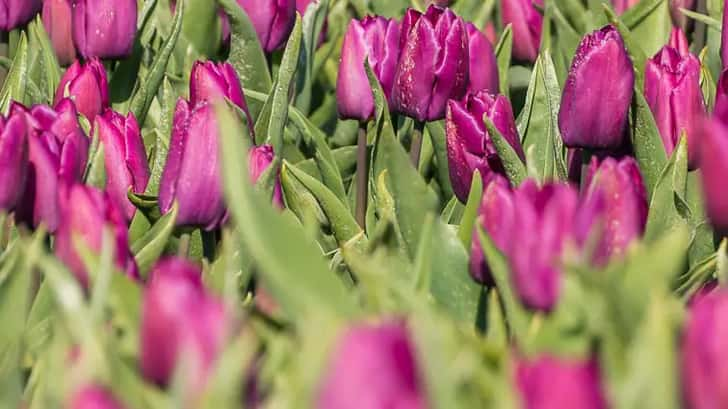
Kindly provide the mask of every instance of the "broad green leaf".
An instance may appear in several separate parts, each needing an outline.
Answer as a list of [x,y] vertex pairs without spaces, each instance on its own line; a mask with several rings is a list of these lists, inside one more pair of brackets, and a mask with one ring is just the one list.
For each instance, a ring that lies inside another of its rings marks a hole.
[[472,233],[477,219],[484,188],[481,175],[477,168],[473,174],[468,200],[459,226],[458,236],[465,249],[470,249],[471,247]]
[[644,97],[640,89],[635,88],[632,104],[630,119],[631,126],[632,144],[648,195],[651,198],[655,188],[661,174],[667,162],[667,158],[661,137],[651,110]]
[[436,175],[438,183],[442,191],[442,197],[446,200],[454,196],[449,174],[449,164],[447,152],[447,145],[445,129],[443,121],[433,121],[426,124],[428,134],[432,144],[436,161],[437,174]]
[[156,223],[138,240],[132,244],[131,249],[134,255],[142,277],[146,277],[147,273],[162,254],[167,245],[175,226],[178,210],[176,202],[170,211],[156,221]]
[[498,63],[499,85],[500,93],[506,96],[509,96],[509,83],[508,74],[511,62],[513,39],[512,27],[509,23],[504,30],[495,48],[496,59]]
[[303,25],[303,48],[299,65],[302,69],[298,76],[297,91],[297,95],[295,101],[295,106],[303,113],[308,114],[310,110],[313,83],[314,81],[314,57],[327,16],[329,9],[329,0],[321,0],[323,1],[311,2],[307,7],[303,16],[302,27]]
[[0,112],[6,114],[9,110],[11,101],[25,102],[25,98],[26,88],[29,71],[29,59],[28,40],[25,33],[21,33],[14,59],[9,71],[6,76],[0,94]]
[[[662,0],[657,2],[652,9],[644,13],[640,20],[639,15],[635,14],[634,17],[635,22],[629,19],[634,16],[625,13],[621,18],[630,29],[639,42],[646,55],[651,56],[658,52],[665,44],[668,40],[673,25],[671,15],[669,0]],[[651,1],[645,1],[640,3],[629,11],[636,9],[643,3],[650,5]]]
[[684,201],[686,192],[687,172],[687,149],[684,135],[660,175],[651,197],[645,236],[646,241],[653,240],[676,228],[685,226],[688,221],[680,212],[680,201]]
[[37,70],[37,77],[31,73],[31,80],[35,81],[47,100],[33,102],[38,103],[52,103],[55,95],[56,89],[60,81],[61,70],[52,45],[39,15],[38,16],[28,25],[29,41],[34,51],[36,64],[33,64],[31,71]]
[[526,166],[510,144],[502,135],[487,116],[484,116],[484,122],[497,153],[503,164],[506,174],[508,178],[514,186],[520,185],[527,177],[527,173]]

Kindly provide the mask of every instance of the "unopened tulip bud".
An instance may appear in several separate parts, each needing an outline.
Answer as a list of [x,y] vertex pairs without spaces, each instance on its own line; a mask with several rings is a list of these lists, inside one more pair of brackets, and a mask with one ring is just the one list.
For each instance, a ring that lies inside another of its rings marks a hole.
[[74,62],[66,71],[61,79],[55,95],[55,104],[59,104],[60,100],[67,97],[73,100],[78,111],[91,121],[99,114],[103,112],[109,106],[108,81],[106,72],[104,67],[98,59],[92,59],[82,64],[78,61]]
[[60,64],[65,66],[71,64],[76,58],[76,49],[73,41],[72,24],[72,15],[73,11],[72,7],[71,0],[47,0],[43,1],[42,20],[50,39],[57,57]]
[[[261,176],[271,165],[275,157],[272,145],[262,145],[251,148],[248,156],[249,164],[249,175],[252,182],[256,183]],[[273,202],[279,209],[284,207],[281,184],[279,179],[277,176],[273,196]]]
[[0,30],[8,32],[13,30],[29,22],[41,8],[41,4],[42,0],[0,0]]
[[73,39],[77,50],[85,59],[94,58],[114,59],[128,57],[132,51],[137,29],[137,0],[74,0],[73,6],[74,10],[73,19]]
[[21,196],[28,171],[28,125],[23,115],[11,115],[7,118],[0,116],[0,209],[5,212],[12,211],[18,203]]
[[713,119],[705,123],[701,128],[700,139],[700,166],[704,198],[708,217],[716,230],[723,234],[728,234],[728,191],[725,187],[725,179],[728,174],[728,130],[728,124],[718,119]]
[[541,35],[543,23],[543,15],[533,6],[536,4],[543,7],[543,0],[500,0],[501,10],[501,17],[503,26],[510,24],[513,32],[513,47],[512,54],[515,59],[522,61],[534,62],[537,58],[541,39]]
[[484,33],[471,23],[466,24],[469,40],[469,78],[468,93],[473,93],[481,90],[493,94],[498,93],[499,87],[499,81],[497,61],[492,45]]
[[566,360],[546,356],[532,362],[522,361],[518,363],[516,374],[516,385],[521,395],[524,409],[547,409],[551,408],[570,409],[606,409],[607,405],[600,379],[599,368],[595,360],[586,361]]
[[282,47],[287,40],[293,28],[296,18],[296,0],[237,0],[238,3],[248,15],[257,33],[260,42],[264,50],[269,53]]

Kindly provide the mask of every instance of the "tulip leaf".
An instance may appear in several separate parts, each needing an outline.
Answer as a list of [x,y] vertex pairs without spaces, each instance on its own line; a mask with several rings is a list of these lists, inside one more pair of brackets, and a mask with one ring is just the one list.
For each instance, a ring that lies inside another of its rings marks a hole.
[[667,0],[645,0],[637,3],[625,11],[620,17],[623,22],[629,29],[633,30],[639,25],[661,6],[665,3],[667,3]]
[[283,171],[280,177],[283,193],[285,197],[286,207],[295,214],[304,226],[310,226],[313,222],[316,229],[321,229],[326,231],[330,231],[330,222],[315,196],[299,181],[288,172]]
[[689,10],[684,8],[680,8],[680,12],[686,16],[696,21],[704,24],[710,28],[718,31],[722,31],[722,25],[721,21],[710,16]]
[[146,277],[146,275],[153,265],[159,258],[165,249],[174,229],[178,211],[178,207],[175,201],[169,212],[159,218],[153,226],[139,239],[130,246],[133,253],[142,277]]
[[[243,243],[258,266],[261,277],[267,288],[290,318],[317,312],[341,317],[350,316],[358,310],[353,300],[338,277],[328,269],[318,247],[312,243],[301,229],[272,208],[269,199],[258,196],[248,178],[239,175],[247,175],[248,163],[247,155],[239,153],[247,151],[249,138],[247,129],[235,120],[234,115],[222,104],[216,109],[221,131],[221,144],[222,164],[225,193],[234,224]],[[306,322],[299,319],[296,323]]]
[[50,40],[39,15],[28,25],[29,39],[32,52],[36,55],[35,60],[38,64],[32,64],[31,71],[38,71],[36,75],[32,72],[30,73],[31,82],[36,80],[45,100],[35,100],[36,103],[52,103],[53,101],[56,89],[60,81],[60,67]]
[[431,140],[437,164],[437,173],[436,175],[438,183],[442,191],[442,197],[446,200],[454,196],[449,174],[449,162],[447,154],[447,145],[445,129],[443,121],[433,121],[426,124],[427,130]]
[[91,142],[89,149],[88,163],[87,163],[83,179],[87,185],[93,186],[103,190],[106,186],[106,176],[104,147],[100,140],[98,133],[98,128],[94,126]]
[[[341,176],[344,179],[353,175],[356,169],[356,164],[357,146],[345,146],[340,148],[332,149],[331,152],[336,168],[340,170]],[[315,160],[313,158],[294,163],[298,168],[311,175],[320,179],[322,178]]]
[[[217,0],[229,18],[231,30],[230,49],[228,60],[233,66],[240,77],[243,87],[265,93],[270,92],[272,84],[267,61],[253,24],[243,9],[235,0]],[[251,108],[258,104],[250,104]]]
[[319,42],[320,35],[324,26],[329,8],[329,0],[320,0],[322,1],[310,2],[304,13],[302,22],[303,42],[303,48],[299,65],[302,70],[301,75],[298,76],[297,93],[295,101],[295,106],[302,112],[307,114],[310,110],[313,83],[314,81],[314,55]]
[[134,115],[141,127],[143,125],[153,100],[164,78],[167,66],[174,51],[181,31],[185,6],[188,0],[178,0],[171,33],[153,62],[146,76],[132,96],[130,103],[130,110]]
[[640,89],[635,88],[633,97],[631,115],[630,114],[632,144],[648,195],[648,197],[652,197],[654,190],[662,172],[667,162],[667,158],[659,132],[654,117],[648,104]]
[[499,89],[501,94],[507,96],[509,95],[509,80],[508,75],[511,63],[511,59],[513,42],[513,37],[512,26],[508,24],[501,35],[495,48],[495,53],[498,65],[499,83]]
[[494,125],[490,118],[484,115],[484,122],[491,140],[503,164],[506,174],[513,185],[518,187],[527,177],[527,172],[526,167],[519,156],[508,142]]
[[151,222],[155,222],[162,217],[159,209],[158,202],[158,197],[144,194],[139,194],[135,193],[130,189],[127,195],[129,200],[139,211],[143,213],[147,220]]
[[176,93],[168,79],[165,77],[162,87],[162,95],[160,99],[161,111],[160,125],[154,130],[155,138],[153,153],[153,157],[151,161],[150,177],[147,186],[145,190],[145,194],[152,195],[158,194],[159,187],[167,156],[173,127],[173,121],[176,99]]
[[685,198],[692,214],[691,222],[692,232],[693,232],[688,255],[690,268],[715,252],[715,247],[714,232],[706,215],[701,182],[701,169],[688,173],[686,197]]
[[28,40],[25,33],[21,33],[20,38],[13,61],[9,71],[6,76],[0,93],[0,112],[6,114],[9,110],[11,101],[24,102],[26,90],[29,68],[29,55]]
[[[647,56],[653,55],[659,51],[669,39],[671,30],[673,26],[673,22],[671,17],[670,4],[668,0],[661,0],[655,4],[653,9],[643,15],[641,20],[636,18],[637,23],[632,25],[628,18],[631,17],[627,12],[620,17],[630,29],[635,38],[639,39],[639,43]],[[650,3],[648,0],[643,3]]]
[[473,175],[467,203],[461,219],[458,236],[465,249],[470,249],[471,247],[472,233],[477,219],[484,188],[481,176],[479,170],[476,169]]

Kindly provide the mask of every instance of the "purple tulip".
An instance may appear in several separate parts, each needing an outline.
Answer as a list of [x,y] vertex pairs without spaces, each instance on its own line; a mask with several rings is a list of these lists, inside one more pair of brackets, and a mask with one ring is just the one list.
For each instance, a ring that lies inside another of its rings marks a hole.
[[695,169],[697,165],[697,147],[694,135],[705,114],[705,106],[700,85],[700,61],[693,55],[689,53],[682,57],[676,49],[666,46],[661,49],[655,56],[648,61],[645,72],[645,96],[655,118],[667,155],[671,154],[678,143],[682,133],[686,133],[688,145],[688,161],[691,169]]
[[186,260],[178,258],[169,258],[158,262],[151,274],[151,278],[144,295],[140,341],[140,361],[141,371],[144,377],[160,385],[168,385],[184,353],[188,364],[192,366],[187,373],[194,374],[189,381],[191,389],[196,391],[203,387],[216,359],[224,344],[228,322],[223,303],[207,293],[202,284],[201,271],[199,267]]
[[450,9],[444,9],[431,5],[424,15],[413,9],[408,9],[401,26],[400,47],[401,53],[395,76],[392,98],[392,109],[422,122],[444,119],[446,107],[448,99],[459,99],[464,96],[468,83],[468,68],[469,60],[467,31],[462,19],[454,14]]
[[[317,409],[340,409],[345,408],[368,409],[395,408],[410,409],[423,409],[427,406],[424,392],[419,382],[415,352],[405,327],[400,321],[375,325],[365,324],[348,329],[339,342],[319,390]],[[364,384],[366,393],[361,393]]]
[[131,54],[137,29],[137,0],[72,0],[74,9],[73,20],[73,39],[77,50],[85,59],[94,58],[117,59],[125,58]]
[[180,99],[177,104],[173,121],[173,128],[169,151],[160,182],[159,201],[160,210],[165,215],[176,201],[179,206],[177,224],[183,226],[200,226],[207,230],[215,229],[221,225],[226,216],[226,209],[223,196],[219,154],[219,132],[214,107],[205,101],[194,107],[184,99]]
[[629,156],[619,160],[608,157],[600,162],[594,156],[590,165],[586,183],[586,206],[593,205],[601,207],[597,211],[603,216],[601,221],[602,225],[599,231],[599,241],[592,258],[597,265],[605,265],[611,258],[623,255],[631,243],[642,235],[646,224],[648,207],[647,195],[639,168],[635,160]]
[[494,123],[496,128],[524,162],[525,158],[516,127],[514,116],[509,100],[501,95],[491,95],[486,92],[482,91],[475,94],[470,94],[462,101],[452,100],[448,102],[446,121],[446,129],[450,178],[455,194],[463,203],[467,201],[474,171],[479,170],[485,187],[495,174],[505,175],[504,167],[497,153],[483,121],[485,115]]
[[94,385],[89,385],[81,388],[72,395],[69,405],[67,407],[70,409],[122,409],[125,407],[115,399],[113,395],[104,388]]
[[249,129],[252,131],[254,125],[247,106],[245,98],[238,75],[232,65],[226,62],[215,63],[211,61],[202,62],[198,60],[193,66],[191,73],[190,84],[190,103],[193,107],[198,105],[201,101],[215,102],[226,98],[239,107],[247,116]]
[[63,194],[66,187],[81,181],[87,161],[89,142],[78,123],[76,108],[71,100],[63,99],[53,108],[43,105],[36,105],[29,110],[16,102],[11,105],[11,112],[15,115],[24,115],[27,121],[29,133],[28,141],[30,166],[27,179],[23,188],[18,190],[22,194],[16,213],[16,220],[35,229],[42,223],[51,233],[56,231],[59,221],[59,195]]
[[[256,183],[261,176],[271,165],[275,156],[273,148],[271,145],[260,145],[252,148],[249,152],[248,158],[249,162],[249,175],[252,183]],[[280,209],[284,208],[284,205],[280,180],[278,180],[275,186],[273,196],[273,203]]]
[[520,361],[517,366],[516,373],[516,384],[522,399],[524,409],[550,409],[554,408],[567,409],[607,409],[607,404],[601,384],[598,364],[594,360],[584,361],[571,361],[545,356],[532,362]]
[[534,3],[541,7],[544,5],[543,0],[500,0],[501,9],[501,17],[503,26],[511,24],[513,33],[513,49],[512,54],[515,59],[523,61],[533,62],[537,59],[541,40],[541,35],[543,23],[543,15],[534,7]]
[[352,20],[349,25],[343,41],[337,83],[336,92],[339,116],[346,119],[357,119],[364,122],[374,115],[374,98],[364,66],[364,61],[366,57],[374,73],[379,81],[390,104],[392,103],[392,91],[399,55],[399,46],[400,36],[399,25],[396,20],[382,17],[374,17],[368,16],[363,21]]
[[680,56],[684,57],[689,54],[689,43],[685,33],[683,30],[677,27],[673,27],[670,36],[668,43],[668,46],[677,50]]
[[497,61],[492,45],[484,33],[471,23],[466,23],[469,40],[469,76],[468,93],[473,93],[482,90],[492,94],[498,93],[499,87],[499,81]]
[[139,279],[138,269],[129,247],[126,221],[121,213],[107,193],[84,185],[77,184],[68,188],[64,198],[60,202],[60,214],[59,223],[55,239],[55,254],[73,272],[84,288],[89,288],[89,276],[80,256],[77,251],[78,240],[91,251],[97,253],[101,250],[104,228],[110,228],[113,235],[115,264],[117,268],[131,278]]
[[728,69],[722,71],[718,80],[715,98],[713,117],[721,121],[726,124],[728,124]]
[[28,170],[28,126],[24,115],[11,114],[7,119],[0,114],[0,165],[0,209],[7,212],[14,209],[20,199]]
[[257,33],[260,42],[265,52],[269,53],[282,47],[287,40],[293,28],[296,18],[296,0],[237,0],[238,3],[248,15]]
[[707,213],[710,220],[716,230],[724,234],[728,233],[728,191],[725,187],[725,178],[728,173],[728,135],[728,124],[718,119],[713,119],[706,122],[701,129],[700,140],[700,162],[703,191]]
[[615,10],[618,14],[622,14],[629,9],[634,6],[638,4],[640,0],[612,0]]
[[99,60],[94,58],[83,64],[78,61],[74,62],[66,71],[61,79],[56,92],[54,104],[58,104],[60,100],[67,97],[73,100],[79,112],[85,116],[89,121],[93,121],[96,116],[104,111],[105,108],[109,107],[108,84],[107,75],[105,69]]
[[104,114],[97,116],[95,122],[98,135],[104,151],[106,176],[106,189],[111,198],[122,211],[127,220],[131,220],[136,210],[134,206],[128,199],[129,188],[135,193],[143,193],[146,188],[150,175],[144,144],[138,124],[133,114],[129,113],[126,117],[108,108]]
[[65,66],[71,64],[76,58],[76,50],[73,42],[72,25],[72,7],[71,0],[43,0],[42,19],[45,28],[49,36],[57,57],[60,64]]
[[724,361],[726,341],[728,334],[728,293],[722,288],[709,293],[700,295],[695,298],[690,309],[688,319],[683,334],[681,352],[683,393],[686,406],[691,409],[704,409],[725,408],[728,401],[728,368]]
[[8,32],[29,22],[41,8],[41,0],[0,0],[0,30]]
[[576,50],[564,89],[559,114],[559,127],[565,144],[570,147],[579,147],[593,149],[616,149],[623,145],[627,131],[628,110],[633,96],[634,80],[633,66],[620,35],[613,26],[609,25],[584,37]]

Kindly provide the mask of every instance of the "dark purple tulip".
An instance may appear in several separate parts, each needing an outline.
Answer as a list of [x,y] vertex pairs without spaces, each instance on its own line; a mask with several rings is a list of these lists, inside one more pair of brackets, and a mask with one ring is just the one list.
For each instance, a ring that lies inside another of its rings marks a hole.
[[207,293],[203,286],[199,267],[186,260],[178,258],[169,258],[158,262],[151,274],[151,278],[144,295],[140,341],[140,361],[141,371],[144,377],[160,385],[166,385],[170,382],[176,367],[180,363],[183,353],[193,367],[188,372],[195,375],[190,380],[192,390],[198,390],[202,387],[225,341],[228,320],[222,302]]
[[466,23],[469,40],[469,78],[468,93],[473,93],[482,90],[492,94],[498,93],[499,87],[499,81],[497,61],[492,45],[484,33],[471,23]]
[[584,361],[572,361],[545,356],[532,362],[520,361],[517,366],[516,373],[516,384],[522,399],[524,409],[607,409],[607,404],[601,384],[598,364],[594,360]]
[[177,104],[173,121],[173,128],[169,151],[160,182],[159,201],[160,210],[163,214],[168,212],[176,200],[179,206],[177,225],[199,226],[210,231],[220,226],[226,215],[226,210],[223,195],[220,171],[219,148],[219,132],[214,107],[205,101],[194,107],[184,99],[180,99]]
[[73,24],[73,39],[77,50],[85,59],[93,58],[116,59],[125,58],[131,54],[137,29],[137,0],[72,0],[74,5]]
[[104,228],[108,227],[113,234],[115,264],[117,268],[131,278],[138,279],[138,268],[129,248],[126,220],[107,193],[84,185],[77,184],[68,188],[64,198],[60,202],[60,215],[58,228],[55,238],[55,254],[73,272],[84,288],[89,288],[89,275],[76,248],[79,239],[90,251],[97,253],[101,250]]
[[[420,385],[414,348],[410,341],[407,329],[400,321],[375,325],[371,324],[361,325],[348,329],[338,344],[319,390],[316,408],[321,409],[379,409],[386,408],[423,409],[428,406],[425,401],[425,394]],[[364,384],[366,393],[362,393]]]
[[7,119],[0,114],[0,165],[0,209],[7,212],[14,209],[20,199],[28,170],[28,126],[24,115],[11,114]]
[[687,409],[708,409],[725,408],[728,403],[728,368],[725,364],[726,341],[728,337],[728,293],[723,289],[718,289],[712,292],[698,296],[694,299],[683,334],[681,352],[683,394]]
[[[483,227],[484,231],[491,237],[497,247],[505,254],[509,251],[513,233],[512,227],[515,223],[516,211],[511,190],[508,181],[504,178],[497,175],[485,188],[478,212],[476,224]],[[477,228],[473,232],[469,266],[471,277],[480,284],[493,285],[492,276],[483,252]]]
[[0,30],[5,31],[10,31],[27,23],[41,10],[41,0],[0,0]]
[[668,43],[668,46],[673,48],[677,50],[680,56],[685,56],[689,54],[689,43],[685,33],[683,30],[677,27],[673,27],[670,36]]
[[596,205],[601,206],[602,224],[599,233],[599,241],[592,258],[597,265],[604,265],[613,257],[618,257],[624,254],[631,243],[642,235],[646,224],[648,207],[647,200],[647,195],[639,168],[635,160],[629,156],[619,160],[609,157],[599,162],[597,158],[593,156],[587,177],[585,199],[587,203],[595,201],[602,201]]
[[543,23],[543,15],[534,7],[533,3],[543,7],[543,0],[500,0],[501,9],[501,17],[503,26],[511,24],[513,32],[513,57],[518,60],[533,62],[537,59],[541,40],[541,35]]
[[448,102],[446,121],[446,129],[450,178],[455,194],[463,203],[467,201],[474,171],[479,169],[485,187],[495,174],[505,175],[505,170],[487,131],[483,120],[484,116],[488,117],[518,155],[525,161],[525,157],[516,127],[514,116],[509,100],[501,95],[491,95],[486,92],[482,91],[475,94],[470,94],[462,101],[452,100]]
[[[249,175],[252,182],[256,183],[260,177],[271,165],[275,156],[273,148],[271,145],[262,145],[251,148],[248,156],[249,164]],[[278,180],[275,186],[273,196],[273,203],[279,208],[283,208],[284,205],[280,181]]]
[[722,71],[718,80],[715,98],[713,117],[721,121],[726,124],[728,124],[728,69]]
[[238,3],[248,15],[257,33],[260,42],[264,50],[269,53],[282,47],[287,40],[294,26],[296,17],[296,0],[237,0]]
[[627,10],[639,3],[640,0],[611,0],[614,5],[615,10],[618,14],[622,14],[623,13]]
[[725,179],[728,174],[728,136],[728,125],[720,120],[715,119],[705,122],[700,135],[700,163],[703,191],[707,213],[710,220],[716,230],[724,234],[728,233],[728,191],[725,187]]
[[364,61],[366,57],[374,73],[380,82],[386,96],[391,104],[392,100],[392,91],[399,55],[400,28],[396,20],[379,17],[366,16],[362,21],[352,20],[349,25],[343,41],[337,83],[336,92],[339,116],[346,119],[357,119],[361,121],[365,121],[371,118],[374,112],[374,99],[364,66]]
[[60,64],[65,66],[72,63],[76,58],[76,50],[73,42],[72,25],[72,7],[71,0],[44,0],[42,12],[42,21],[51,41],[57,57]]
[[66,71],[61,79],[56,92],[54,104],[58,104],[60,100],[67,97],[73,100],[79,112],[85,116],[89,121],[93,121],[96,116],[101,113],[109,106],[108,85],[107,75],[104,67],[98,59],[92,59],[83,64],[78,61],[74,62]]
[[461,99],[467,90],[469,57],[467,31],[462,19],[454,14],[450,9],[444,9],[431,5],[424,15],[413,9],[408,9],[401,26],[400,45],[401,53],[395,76],[392,98],[392,106],[394,110],[420,121],[432,121],[444,118],[448,99]]
[[694,135],[705,114],[705,106],[700,85],[700,61],[693,55],[689,53],[682,57],[676,49],[666,46],[661,49],[655,56],[648,61],[645,72],[645,96],[655,118],[667,155],[671,154],[678,143],[682,133],[686,132],[688,145],[688,161],[691,169],[695,169],[697,165],[697,147]]
[[89,385],[81,388],[73,394],[67,407],[70,409],[123,409],[124,407],[110,392],[99,386]]
[[213,102],[221,100],[228,99],[247,113],[248,111],[243,91],[237,74],[232,65],[226,62],[217,63],[210,61],[198,61],[194,63],[191,73],[190,84],[190,105],[195,106],[204,101]]
[[130,188],[133,193],[144,193],[150,176],[150,172],[145,149],[139,126],[134,116],[131,112],[125,117],[109,108],[105,113],[96,117],[96,129],[104,150],[106,177],[106,189],[112,199],[123,213],[127,220],[131,220],[136,209],[128,198],[128,192]]
[[559,115],[559,127],[565,144],[570,147],[579,147],[593,149],[616,149],[623,145],[625,141],[629,107],[633,96],[634,80],[633,66],[624,46],[622,38],[613,26],[609,25],[584,37],[578,47],[570,68],[563,92]]

